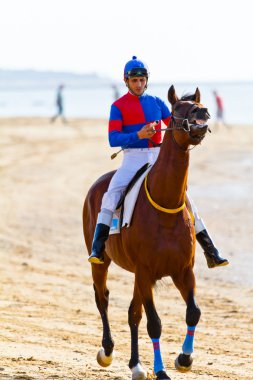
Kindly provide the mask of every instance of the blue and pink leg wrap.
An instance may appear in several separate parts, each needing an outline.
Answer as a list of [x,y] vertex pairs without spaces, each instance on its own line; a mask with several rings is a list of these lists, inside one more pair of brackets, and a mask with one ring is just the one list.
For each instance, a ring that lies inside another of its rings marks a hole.
[[[161,352],[160,347],[160,340],[158,339],[152,339],[153,346],[154,352],[154,372],[157,373],[160,371],[165,371],[164,365],[163,364]],[[196,326],[187,326],[187,332],[182,348],[184,354],[189,355],[193,353],[194,349],[194,334]]]
[[159,339],[152,339],[154,352],[154,372],[156,373],[163,370],[163,371],[165,370],[162,359],[160,348],[160,343]]
[[189,355],[193,353],[194,349],[194,334],[196,326],[187,326],[187,332],[182,348],[184,354]]

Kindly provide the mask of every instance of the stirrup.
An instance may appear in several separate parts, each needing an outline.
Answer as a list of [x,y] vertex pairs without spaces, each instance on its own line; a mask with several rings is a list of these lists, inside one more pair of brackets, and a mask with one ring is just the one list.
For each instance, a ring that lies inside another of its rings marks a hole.
[[104,261],[102,257],[99,257],[94,254],[96,253],[92,253],[89,257],[88,260],[90,263],[97,264],[104,264]]

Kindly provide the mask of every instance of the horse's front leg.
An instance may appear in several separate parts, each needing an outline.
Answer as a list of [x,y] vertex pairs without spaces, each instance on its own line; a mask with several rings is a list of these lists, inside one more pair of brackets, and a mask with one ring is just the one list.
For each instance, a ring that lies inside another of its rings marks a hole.
[[106,367],[110,365],[113,359],[113,354],[114,342],[111,335],[110,327],[108,317],[109,291],[107,288],[106,283],[108,268],[110,261],[105,263],[102,265],[98,265],[92,264],[92,268],[93,286],[94,287],[96,304],[101,316],[103,326],[103,330],[102,347],[98,352],[97,357],[97,361],[101,366]]
[[191,355],[194,350],[194,337],[195,329],[198,323],[200,318],[201,312],[195,300],[195,277],[192,268],[187,268],[181,275],[176,278],[173,277],[173,281],[180,292],[187,305],[186,314],[187,333],[184,342],[182,346],[182,353],[177,357],[175,361],[175,365],[176,369],[182,372],[186,372],[190,370],[192,366],[193,359]]
[[130,305],[128,313],[128,322],[130,327],[131,335],[131,357],[129,363],[129,367],[132,372],[132,380],[144,380],[148,377],[146,373],[142,367],[139,359],[138,338],[138,330],[139,326],[142,316],[142,303],[138,289],[135,282],[133,298]]
[[144,306],[147,318],[147,330],[153,344],[154,356],[154,371],[156,375],[156,380],[161,380],[170,379],[166,372],[163,362],[160,347],[160,338],[162,330],[161,321],[157,313],[154,302],[153,297],[153,288],[155,283],[149,280],[150,276],[146,271],[140,270],[136,275],[136,281],[140,294],[142,302]]

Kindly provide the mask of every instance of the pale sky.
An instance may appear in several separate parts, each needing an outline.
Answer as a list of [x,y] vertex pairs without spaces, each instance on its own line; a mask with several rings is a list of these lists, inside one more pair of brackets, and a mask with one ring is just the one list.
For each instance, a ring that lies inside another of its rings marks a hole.
[[246,0],[134,0],[0,0],[0,69],[29,69],[94,73],[121,81],[125,64],[134,54],[148,64],[151,75],[150,80],[155,81],[226,81],[253,80],[253,0]]

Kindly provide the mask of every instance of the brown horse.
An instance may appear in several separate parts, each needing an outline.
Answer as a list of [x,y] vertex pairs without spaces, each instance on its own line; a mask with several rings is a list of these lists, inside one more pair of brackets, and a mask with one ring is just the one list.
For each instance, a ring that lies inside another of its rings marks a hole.
[[[194,225],[189,210],[189,205],[185,207],[190,145],[198,145],[203,139],[207,131],[207,126],[206,122],[209,117],[208,111],[200,102],[200,93],[197,87],[195,93],[179,100],[172,85],[168,93],[168,99],[172,106],[172,115],[169,127],[166,130],[158,158],[149,173],[145,184],[141,187],[130,227],[122,229],[120,234],[110,235],[105,248],[103,265],[92,264],[92,273],[96,304],[101,316],[103,327],[102,347],[97,356],[98,363],[103,366],[111,364],[114,344],[111,334],[108,317],[109,291],[106,284],[108,268],[112,260],[122,268],[135,274],[134,292],[128,313],[128,318],[131,334],[131,357],[129,363],[133,380],[139,380],[146,379],[146,374],[140,363],[138,348],[138,327],[142,317],[142,306],[144,306],[147,318],[147,331],[153,343],[154,355],[154,372],[159,380],[170,379],[166,373],[162,360],[159,344],[161,333],[161,322],[156,310],[153,297],[153,289],[156,281],[166,276],[170,276],[178,289],[187,305],[186,314],[186,321],[188,329],[183,346],[183,352],[177,357],[175,364],[177,369],[183,371],[189,370],[192,364],[193,340],[194,330],[200,318],[200,310],[195,301],[195,277],[193,271],[195,248],[195,236]],[[110,172],[99,178],[89,191],[85,200],[83,212],[83,221],[84,235],[88,251],[90,254],[94,231],[102,197],[114,172]]]

